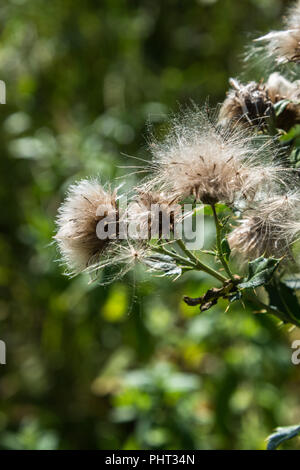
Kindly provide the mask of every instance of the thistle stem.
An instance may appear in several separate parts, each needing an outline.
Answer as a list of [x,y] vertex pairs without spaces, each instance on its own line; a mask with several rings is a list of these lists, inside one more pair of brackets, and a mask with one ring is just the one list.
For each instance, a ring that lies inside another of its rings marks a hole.
[[224,276],[209,266],[199,260],[191,251],[187,249],[183,241],[181,240],[176,240],[176,241],[178,245],[181,249],[189,258],[192,262],[197,270],[205,272],[209,274],[217,279],[223,283],[227,280]]
[[216,211],[215,204],[211,204],[211,207],[213,212],[216,230],[216,237],[217,251],[217,255],[225,270],[228,275],[233,282],[235,282],[234,276],[233,275],[223,254],[221,244],[221,225],[218,217]]
[[165,254],[182,263],[185,265],[186,265],[193,268],[195,267],[195,264],[191,261],[189,259],[185,258],[179,254],[168,250],[162,246],[158,246],[160,247],[154,247],[153,249],[163,254]]

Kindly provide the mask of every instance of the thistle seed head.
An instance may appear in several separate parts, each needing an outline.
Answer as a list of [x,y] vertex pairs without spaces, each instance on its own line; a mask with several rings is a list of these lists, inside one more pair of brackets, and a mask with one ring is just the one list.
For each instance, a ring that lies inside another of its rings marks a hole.
[[[300,122],[300,107],[299,98],[300,92],[299,85],[299,81],[291,82],[277,72],[271,74],[265,84],[252,82],[242,86],[237,80],[233,79],[229,81],[232,87],[227,96],[220,110],[219,121],[221,125],[236,125],[249,127],[254,126],[264,130],[268,123],[268,118],[272,118],[276,125],[276,127],[287,131],[294,125]],[[275,115],[274,105],[283,100],[289,100],[279,115]]]
[[296,4],[292,7],[290,9],[285,19],[284,24],[285,27],[280,31],[273,31],[255,40],[256,42],[260,42],[263,44],[265,55],[275,61],[278,65],[290,62],[300,63],[300,1],[298,0]]
[[119,217],[116,202],[116,193],[107,191],[95,180],[85,179],[71,186],[68,191],[67,197],[58,210],[57,225],[58,231],[54,238],[57,243],[64,263],[66,264],[70,274],[75,274],[99,263],[100,256],[107,247],[109,243],[108,239],[103,240],[98,238],[96,231],[98,222],[105,218],[108,220],[115,220]]
[[196,109],[188,112],[179,118],[175,118],[171,123],[169,134],[161,141],[153,141],[150,146],[153,156],[152,164],[149,169],[155,176],[143,185],[144,190],[150,191],[155,190],[169,194],[179,202],[188,196],[192,196],[198,201],[208,204],[223,202],[231,205],[240,200],[252,200],[265,189],[275,185],[277,181],[282,179],[286,171],[277,165],[276,160],[278,152],[272,140],[263,136],[255,136],[242,127],[229,125],[222,126],[218,125],[216,119],[207,112]]
[[176,203],[176,198],[168,196],[166,194],[154,191],[148,192],[137,189],[139,194],[134,201],[129,204],[127,212],[127,217],[129,224],[133,222],[137,228],[137,232],[145,238],[162,238],[169,239],[172,233],[174,235],[175,225],[179,220],[181,215],[181,209],[180,205]]
[[273,197],[266,201],[261,203],[254,208],[246,210],[239,225],[229,234],[228,239],[231,249],[238,252],[249,259],[254,259],[262,255],[279,257],[284,256],[292,258],[290,247],[291,243],[299,236],[300,230],[299,210],[300,194],[296,192],[286,195]]
[[287,131],[296,124],[300,123],[300,104],[299,100],[300,96],[299,80],[291,82],[277,72],[271,74],[266,84],[266,90],[272,103],[275,104],[283,100],[289,100],[289,103],[284,108],[282,112],[276,118],[276,126],[281,129]]
[[236,79],[230,79],[229,83],[231,84],[232,88],[229,92],[220,110],[219,118],[221,123],[237,123],[249,126],[254,126],[265,127],[265,119],[269,117],[273,114],[273,107],[265,87],[262,83],[251,82],[246,85],[242,85]]

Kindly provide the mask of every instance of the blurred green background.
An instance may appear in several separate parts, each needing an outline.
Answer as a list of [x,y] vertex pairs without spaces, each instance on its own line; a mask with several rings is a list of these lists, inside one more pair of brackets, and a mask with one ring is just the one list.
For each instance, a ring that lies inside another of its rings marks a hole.
[[[148,159],[145,142],[148,125],[159,127],[168,113],[192,100],[201,104],[208,95],[212,104],[224,100],[228,78],[242,72],[241,56],[248,41],[257,34],[278,26],[285,6],[290,3],[277,0],[163,0],[109,0],[80,2],[75,0],[8,0],[0,5],[0,77],[7,85],[7,105],[1,105],[1,146],[0,327],[0,338],[7,344],[7,365],[0,365],[0,449],[264,449],[266,436],[277,426],[300,423],[300,368],[291,364],[291,343],[300,333],[280,329],[272,319],[247,312],[237,303],[227,314],[224,303],[201,315],[197,309],[186,307],[181,300],[183,294],[200,295],[212,282],[200,274],[186,275],[176,284],[137,272],[106,288],[93,284],[83,275],[71,280],[64,276],[51,241],[55,228],[54,221],[57,209],[69,184],[85,176],[98,175],[104,181],[125,175],[127,170],[119,167],[137,164],[128,154]],[[135,176],[127,176],[125,186],[133,183]],[[286,447],[300,447],[296,439]]]

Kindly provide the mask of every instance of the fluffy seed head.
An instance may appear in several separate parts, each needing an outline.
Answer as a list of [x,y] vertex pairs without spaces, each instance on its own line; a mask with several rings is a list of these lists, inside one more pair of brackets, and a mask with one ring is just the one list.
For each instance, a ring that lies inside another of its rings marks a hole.
[[287,79],[277,72],[275,72],[270,75],[266,84],[266,88],[268,95],[269,99],[274,103],[280,100],[284,99],[288,99],[292,101],[299,101],[300,93],[300,82],[299,80],[292,82]]
[[278,65],[290,62],[300,63],[300,1],[298,0],[296,4],[290,9],[287,16],[286,16],[284,29],[280,31],[273,31],[255,40],[262,43],[267,57],[272,58]]
[[180,205],[176,203],[176,198],[167,195],[161,192],[149,191],[149,192],[138,190],[139,194],[134,201],[129,204],[127,212],[127,218],[129,225],[134,225],[138,235],[148,239],[155,238],[162,238],[169,239],[171,234],[174,233],[175,225],[179,220],[181,213],[181,209]]
[[269,98],[264,85],[260,83],[251,82],[246,85],[242,85],[236,79],[230,79],[229,83],[232,87],[227,96],[220,110],[219,120],[223,123],[237,123],[249,126],[256,126],[265,127],[265,119],[270,116],[273,112],[272,104]]
[[[222,125],[242,125],[247,127],[254,126],[264,129],[266,127],[268,118],[272,118],[276,123],[276,127],[287,131],[294,125],[300,122],[300,106],[299,102],[300,88],[299,81],[291,82],[277,72],[270,74],[267,83],[261,83],[251,82],[245,85],[240,84],[237,80],[233,79],[229,81],[232,87],[227,96],[220,110],[219,120]],[[279,115],[275,115],[274,105],[283,100],[289,100]]]
[[249,259],[254,259],[262,255],[279,257],[284,256],[291,258],[290,244],[299,236],[300,230],[299,208],[300,200],[300,194],[296,192],[287,195],[274,197],[245,212],[239,226],[237,227],[229,234],[228,239],[231,249],[240,253]]
[[272,103],[275,104],[283,100],[289,100],[290,102],[286,105],[281,113],[276,118],[276,126],[281,129],[287,131],[296,124],[300,123],[300,104],[299,100],[300,94],[300,84],[299,80],[291,82],[277,72],[271,74],[265,86],[266,87],[266,91]]
[[75,274],[81,271],[99,263],[99,258],[101,254],[107,247],[109,240],[103,240],[98,238],[96,231],[98,222],[104,219],[115,221],[118,217],[118,213],[116,203],[116,194],[106,190],[95,180],[85,179],[71,186],[69,189],[66,199],[60,207],[58,212],[57,223],[58,231],[54,238],[58,245],[63,261],[67,266],[71,274]]
[[239,126],[220,126],[216,124],[215,117],[211,117],[207,112],[196,109],[188,112],[181,117],[173,119],[169,134],[161,141],[153,141],[150,147],[153,155],[152,163],[150,170],[155,177],[144,185],[147,189],[159,187],[160,191],[164,191],[181,200],[190,195],[194,196],[196,200],[209,204],[223,202],[230,205],[241,199],[251,200],[266,187],[273,185],[281,172],[280,168],[276,166],[275,161],[277,152],[271,140],[261,136],[255,136]]

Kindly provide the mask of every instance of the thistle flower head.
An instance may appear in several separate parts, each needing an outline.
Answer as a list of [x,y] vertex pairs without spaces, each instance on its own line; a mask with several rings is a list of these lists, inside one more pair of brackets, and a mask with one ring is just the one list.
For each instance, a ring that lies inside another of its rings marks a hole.
[[291,82],[277,72],[271,74],[265,86],[269,98],[273,104],[275,104],[283,100],[289,100],[280,114],[276,118],[276,126],[281,129],[287,131],[296,124],[300,123],[300,107],[299,96],[300,98],[299,80]]
[[181,213],[181,209],[180,205],[176,203],[176,198],[169,196],[162,192],[146,191],[138,190],[138,195],[135,200],[129,204],[127,212],[127,218],[129,225],[133,224],[135,226],[137,233],[136,235],[145,238],[162,238],[169,239],[171,234],[174,233],[175,225],[179,220]]
[[280,170],[274,162],[277,152],[271,140],[260,136],[254,136],[239,126],[220,126],[216,124],[216,120],[201,110],[195,110],[173,120],[169,134],[161,142],[155,141],[151,144],[153,159],[150,169],[155,177],[143,185],[148,189],[158,187],[163,191],[180,200],[187,196],[191,195],[206,204],[213,204],[221,201],[231,205],[239,199],[253,199],[264,187],[272,185],[279,176]]
[[[220,110],[219,121],[221,125],[236,125],[249,127],[254,126],[264,130],[266,129],[268,117],[276,123],[276,127],[287,131],[294,125],[300,122],[299,85],[299,81],[291,82],[277,72],[270,75],[266,83],[261,83],[251,82],[245,85],[241,85],[237,80],[233,79],[229,81],[232,87],[227,96]],[[288,100],[281,112],[277,117],[275,113],[274,105],[283,100]]]
[[93,265],[97,265],[100,255],[107,247],[109,240],[105,240],[99,239],[96,232],[98,223],[105,218],[115,220],[118,216],[116,201],[116,193],[107,191],[95,180],[84,179],[70,187],[67,196],[65,200],[59,209],[57,220],[58,231],[54,238],[58,245],[63,261],[67,266],[70,273],[75,274]]
[[230,79],[229,83],[232,87],[227,96],[220,110],[219,120],[223,123],[237,123],[246,125],[265,126],[265,119],[271,115],[273,110],[272,104],[269,98],[264,85],[260,83],[251,82],[246,85],[242,85],[236,79]]
[[269,99],[274,103],[284,99],[288,99],[292,101],[299,101],[300,92],[299,85],[300,87],[300,82],[299,80],[292,82],[287,79],[276,71],[269,76],[265,87],[267,91]]
[[299,206],[300,202],[300,194],[294,191],[293,193],[281,196],[275,196],[261,203],[254,208],[247,210],[244,214],[239,226],[234,229],[228,236],[229,243],[232,249],[242,254],[249,259],[254,259],[262,255],[279,257],[284,256],[291,257],[290,244],[296,239],[300,232]]
[[285,28],[280,31],[273,31],[255,40],[257,42],[262,42],[266,56],[273,59],[278,65],[290,62],[300,63],[300,0],[289,10],[285,20]]

